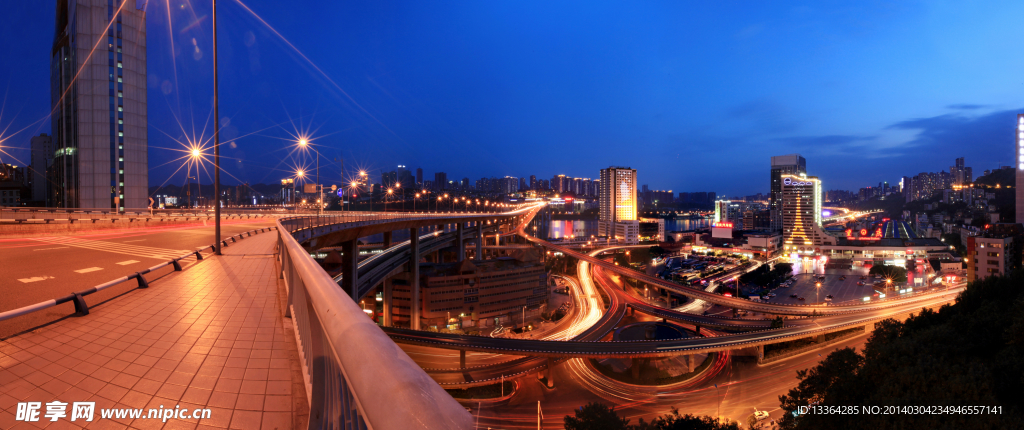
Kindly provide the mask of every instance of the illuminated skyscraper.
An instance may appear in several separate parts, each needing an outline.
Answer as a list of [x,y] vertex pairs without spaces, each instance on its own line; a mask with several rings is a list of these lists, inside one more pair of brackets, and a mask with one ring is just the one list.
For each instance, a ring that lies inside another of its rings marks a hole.
[[787,256],[794,253],[803,254],[814,254],[821,245],[832,245],[836,244],[836,238],[826,233],[822,227],[821,204],[821,184],[819,178],[804,175],[784,174],[780,177],[781,193],[781,206],[780,211],[782,218],[783,242],[783,251]]
[[771,230],[777,231],[782,229],[782,216],[781,212],[782,192],[782,175],[787,174],[797,175],[806,174],[806,160],[798,154],[789,154],[791,155],[775,156],[771,157],[770,193],[769,200],[769,209],[771,213]]
[[637,243],[639,231],[637,200],[637,170],[626,167],[610,167],[600,171],[599,234],[631,243]]
[[57,0],[55,36],[51,53],[51,71],[52,133],[54,150],[52,179],[54,206],[73,208],[142,208],[148,206],[146,35],[145,10],[136,8],[136,2],[121,0]]
[[1016,136],[1016,148],[1015,153],[1017,156],[1016,164],[1018,169],[1016,173],[1016,188],[1015,192],[1016,202],[1016,223],[1024,223],[1024,113],[1018,115],[1017,120],[1017,124],[1015,132]]

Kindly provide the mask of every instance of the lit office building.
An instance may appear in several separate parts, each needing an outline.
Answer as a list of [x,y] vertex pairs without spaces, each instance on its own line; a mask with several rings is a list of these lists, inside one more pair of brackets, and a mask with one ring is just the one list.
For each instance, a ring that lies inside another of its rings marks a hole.
[[637,170],[626,167],[610,167],[600,171],[599,234],[631,244],[638,243],[639,231],[637,212]]
[[52,177],[54,205],[59,207],[117,209],[146,207],[148,202],[146,39],[145,11],[132,2],[122,5],[122,0],[57,0],[55,35],[51,54],[52,133],[54,152]]
[[781,211],[782,201],[782,176],[787,174],[792,175],[797,175],[806,174],[806,160],[798,154],[789,154],[791,155],[775,156],[771,157],[770,193],[769,200],[769,210],[771,213],[771,229],[777,231],[783,229],[783,219]]
[[1016,175],[1016,188],[1015,192],[1016,202],[1016,223],[1024,223],[1024,113],[1018,114],[1016,132],[1016,149],[1018,169]]
[[966,241],[968,272],[968,280],[973,281],[982,279],[992,276],[1002,276],[1021,265],[1020,256],[1020,251],[1024,229],[1021,224],[1002,223],[991,225],[977,235],[967,236]]
[[38,136],[33,136],[30,141],[31,151],[31,170],[27,172],[28,184],[31,194],[31,200],[47,207],[52,206],[52,202],[51,193],[53,188],[47,174],[51,167],[54,153],[53,142],[52,137],[45,134],[41,134]]
[[781,207],[784,253],[790,255],[795,253],[812,254],[819,252],[822,245],[836,245],[836,238],[826,233],[822,227],[821,208],[821,184],[819,178],[803,175],[783,174],[780,181],[781,189]]

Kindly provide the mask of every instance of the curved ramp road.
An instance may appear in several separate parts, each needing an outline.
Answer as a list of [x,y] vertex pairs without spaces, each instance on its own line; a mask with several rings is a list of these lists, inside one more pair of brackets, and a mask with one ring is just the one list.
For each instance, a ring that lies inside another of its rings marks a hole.
[[731,350],[762,345],[818,335],[873,323],[894,316],[917,312],[923,307],[935,308],[953,300],[964,287],[951,288],[948,293],[933,295],[926,300],[901,305],[895,308],[880,309],[816,320],[816,324],[706,338],[696,338],[656,341],[617,341],[609,342],[587,341],[553,341],[522,339],[499,339],[477,336],[465,336],[391,328],[383,328],[396,342],[418,345],[517,355],[527,355],[553,357],[665,357],[677,355]]

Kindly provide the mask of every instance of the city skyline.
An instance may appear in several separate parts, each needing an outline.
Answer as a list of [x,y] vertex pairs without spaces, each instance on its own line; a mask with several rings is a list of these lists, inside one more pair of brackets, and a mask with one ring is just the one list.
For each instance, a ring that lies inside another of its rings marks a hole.
[[[1006,130],[1015,122],[1021,93],[1009,72],[1020,59],[1001,55],[986,76],[946,90],[942,96],[923,95],[923,85],[960,81],[976,71],[944,65],[949,54],[974,59],[979,49],[939,52],[928,40],[945,37],[927,22],[961,21],[959,14],[936,6],[902,6],[872,22],[872,33],[846,18],[836,18],[830,9],[750,7],[721,29],[676,30],[655,15],[682,13],[673,7],[653,4],[617,17],[612,6],[596,7],[579,17],[573,5],[547,6],[548,19],[498,5],[467,7],[459,15],[447,10],[420,11],[459,30],[424,28],[424,19],[386,14],[385,6],[350,9],[338,4],[321,10],[297,4],[284,19],[269,2],[228,3],[221,12],[226,30],[221,42],[222,98],[225,182],[274,183],[303,161],[274,164],[255,154],[287,155],[292,136],[309,132],[327,158],[343,157],[347,169],[389,170],[400,163],[460,177],[549,175],[545,172],[592,178],[607,164],[629,164],[644,172],[652,189],[701,189],[713,177],[719,194],[740,195],[766,191],[744,185],[763,182],[764,157],[798,151],[811,159],[826,189],[850,189],[944,168],[950,155],[965,156],[978,172],[1014,163]],[[207,101],[212,92],[208,5],[180,10],[167,9],[151,7],[147,10],[151,186],[171,176],[175,166],[160,166],[181,140],[212,134]],[[5,58],[22,58],[23,67],[7,69],[0,79],[7,95],[0,125],[7,128],[4,161],[28,165],[30,137],[50,130],[47,73],[53,8],[14,6],[15,24],[2,31],[23,34],[27,43],[4,47]],[[1012,38],[997,15],[971,10],[975,25],[960,24],[958,36],[970,39],[950,46],[982,46],[995,51]],[[312,41],[336,24],[347,28],[339,55]],[[727,53],[692,48],[678,41],[700,36]],[[725,21],[725,12],[711,7],[694,13],[712,22]],[[711,62],[709,69],[739,68],[751,74],[730,71],[713,80],[700,64]],[[618,24],[623,29],[593,33],[595,24]],[[875,62],[898,52],[911,52],[907,59]],[[612,67],[638,49],[625,71]],[[852,12],[871,15],[880,11],[868,5]],[[622,86],[620,92],[597,95],[609,85]],[[556,33],[569,46],[545,43]],[[622,147],[639,148],[608,157],[609,151]],[[478,153],[470,159],[460,153],[471,146]],[[807,48],[801,54],[774,45]],[[804,27],[786,27],[802,19],[812,24]],[[638,22],[655,22],[653,29],[639,28]],[[643,47],[652,43],[662,47],[657,53]],[[891,74],[895,67],[907,67],[907,73]],[[181,183],[181,172],[167,183]],[[803,83],[806,74],[822,76]],[[338,172],[330,162],[321,169]],[[538,28],[526,31],[519,21]],[[861,62],[846,71],[852,58]]]
[[[900,428],[1012,428],[1024,421],[1015,393],[1024,390],[1019,330],[1024,318],[1024,89],[1017,74],[1024,60],[1015,55],[1017,4],[779,3],[742,5],[690,3],[456,3],[113,0],[19,2],[6,8],[0,80],[0,322],[0,429],[52,425],[129,427],[426,429],[534,428],[578,430]],[[968,369],[970,377],[942,377]]]

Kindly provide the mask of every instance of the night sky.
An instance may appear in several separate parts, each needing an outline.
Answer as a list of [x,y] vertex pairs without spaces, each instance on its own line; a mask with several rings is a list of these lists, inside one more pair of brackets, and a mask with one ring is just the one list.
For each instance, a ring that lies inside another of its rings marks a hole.
[[[976,173],[1012,163],[1015,114],[1024,110],[1023,2],[751,2],[723,4],[728,2],[389,2],[245,0],[257,17],[236,0],[222,0],[218,8],[223,156],[227,181],[276,182],[313,159],[289,156],[295,135],[307,132],[324,157],[320,169],[326,185],[340,182],[336,158],[369,171],[378,182],[380,169],[423,167],[426,179],[443,170],[450,179],[511,176],[549,178],[555,174],[596,178],[600,168],[618,164],[638,169],[639,183],[675,191],[712,191],[729,195],[768,192],[769,156],[799,152],[807,158],[808,173],[822,178],[825,189],[854,189],[924,172],[947,169],[961,155]],[[212,32],[209,2],[148,1],[148,36],[150,184],[183,183],[177,142],[212,134]],[[50,132],[49,54],[53,39],[53,1],[7,2],[0,32],[0,91],[4,92],[2,162],[25,164],[31,135]]]

